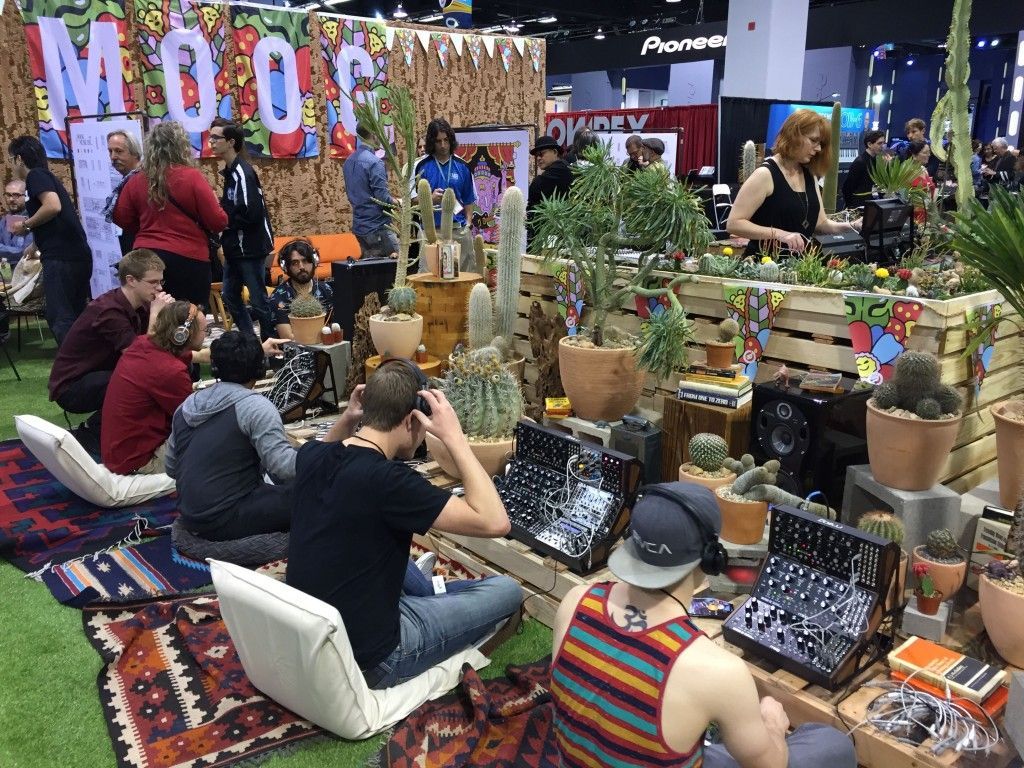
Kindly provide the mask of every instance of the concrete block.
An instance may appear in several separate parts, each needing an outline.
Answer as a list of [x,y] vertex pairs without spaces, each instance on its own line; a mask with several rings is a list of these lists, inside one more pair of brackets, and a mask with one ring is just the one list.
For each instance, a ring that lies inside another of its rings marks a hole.
[[950,609],[949,603],[941,603],[936,615],[928,615],[920,613],[916,607],[916,599],[912,597],[904,609],[901,628],[903,633],[910,635],[916,635],[935,642],[941,642],[945,633],[948,621]]
[[1020,755],[1024,756],[1024,671],[1010,671],[1009,697],[1004,717],[1004,728],[1007,736]]

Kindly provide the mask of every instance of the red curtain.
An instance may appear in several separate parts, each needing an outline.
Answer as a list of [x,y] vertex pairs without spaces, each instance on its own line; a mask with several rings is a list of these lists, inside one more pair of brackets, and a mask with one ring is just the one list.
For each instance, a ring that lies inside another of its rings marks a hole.
[[[663,129],[682,129],[682,151],[677,153],[676,174],[684,177],[688,171],[707,165],[716,166],[717,118],[717,105],[704,105],[610,110],[602,110],[548,113],[545,120],[560,119],[567,125],[576,125],[582,117],[590,127],[594,117],[632,116],[637,122],[643,115],[647,115],[647,120],[638,132],[645,130],[656,131]],[[628,120],[625,130],[629,131]]]

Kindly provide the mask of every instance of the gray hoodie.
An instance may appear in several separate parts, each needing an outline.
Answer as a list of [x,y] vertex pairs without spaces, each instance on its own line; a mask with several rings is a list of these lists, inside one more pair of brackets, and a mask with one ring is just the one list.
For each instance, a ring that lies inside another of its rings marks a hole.
[[190,395],[175,412],[166,457],[166,473],[176,479],[181,516],[184,522],[198,528],[213,526],[224,513],[232,510],[246,497],[263,484],[262,474],[266,471],[277,484],[294,480],[296,451],[287,440],[279,413],[269,399],[239,384],[221,382]]

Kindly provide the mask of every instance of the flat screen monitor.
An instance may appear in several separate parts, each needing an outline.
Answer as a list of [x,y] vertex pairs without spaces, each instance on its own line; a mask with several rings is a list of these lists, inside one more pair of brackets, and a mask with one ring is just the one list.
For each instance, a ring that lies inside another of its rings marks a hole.
[[[872,111],[864,108],[843,107],[841,111],[841,128],[839,154],[840,164],[845,165],[851,163],[863,149],[862,140],[863,133],[871,128]],[[787,118],[799,109],[808,109],[823,115],[827,120],[831,121],[832,107],[818,104],[794,103],[783,103],[770,105],[765,147],[769,148],[774,147],[779,131]]]
[[865,202],[861,230],[865,238],[880,234],[899,233],[913,213],[913,206],[897,198],[870,200]]

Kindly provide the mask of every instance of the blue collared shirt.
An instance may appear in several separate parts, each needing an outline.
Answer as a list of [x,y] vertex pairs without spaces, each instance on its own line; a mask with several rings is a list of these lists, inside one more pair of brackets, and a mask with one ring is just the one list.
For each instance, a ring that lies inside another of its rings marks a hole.
[[[16,235],[11,232],[8,227],[8,218],[10,214],[4,214],[0,219],[0,257],[7,258],[12,266],[17,263],[28,244],[32,242],[32,234]],[[27,212],[23,210],[20,214],[15,214],[23,217],[27,216]]]
[[383,160],[377,157],[367,145],[357,139],[357,149],[344,161],[343,170],[346,190],[353,212],[352,232],[357,235],[367,235],[389,226],[391,219],[381,203],[390,205],[392,200],[388,186],[387,176]]

